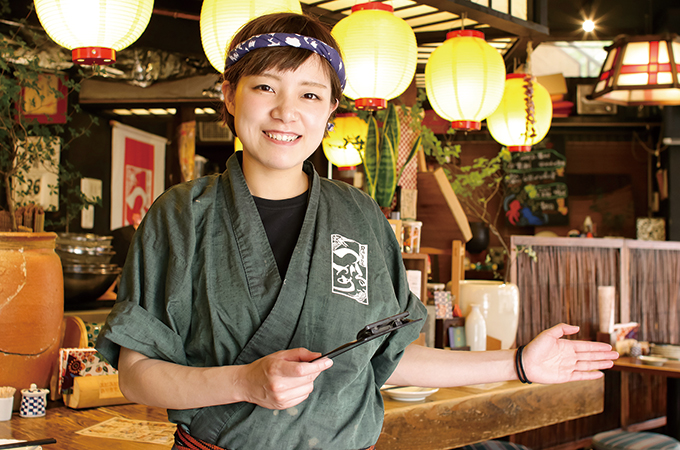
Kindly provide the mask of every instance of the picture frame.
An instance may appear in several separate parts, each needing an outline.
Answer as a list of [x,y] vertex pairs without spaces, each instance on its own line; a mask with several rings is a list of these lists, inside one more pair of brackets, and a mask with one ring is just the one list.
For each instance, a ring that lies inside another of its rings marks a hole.
[[67,98],[68,93],[66,85],[58,75],[54,74],[41,74],[38,79],[39,93],[36,89],[23,87],[21,93],[22,101],[20,106],[22,114],[28,119],[34,119],[41,124],[62,124],[66,123],[68,99]]

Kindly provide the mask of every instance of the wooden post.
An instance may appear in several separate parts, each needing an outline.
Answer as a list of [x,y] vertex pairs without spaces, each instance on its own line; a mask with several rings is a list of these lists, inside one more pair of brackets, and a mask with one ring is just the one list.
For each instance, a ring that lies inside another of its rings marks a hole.
[[452,304],[460,304],[459,300],[460,288],[460,282],[464,277],[464,259],[465,251],[462,242],[458,240],[454,240],[452,244],[451,269],[451,286]]

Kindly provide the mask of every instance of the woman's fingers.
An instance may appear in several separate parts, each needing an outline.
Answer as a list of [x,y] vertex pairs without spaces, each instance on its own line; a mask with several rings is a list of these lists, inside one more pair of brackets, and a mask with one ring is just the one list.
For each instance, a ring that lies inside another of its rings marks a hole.
[[590,351],[582,352],[576,351],[576,358],[580,361],[611,361],[616,360],[619,356],[618,352],[612,351]]
[[570,342],[576,352],[609,352],[612,350],[612,346],[609,344],[600,342],[588,341],[581,341],[571,340]]
[[332,366],[332,361],[326,357],[316,361],[312,361],[319,357],[319,353],[311,352],[305,349],[294,349],[281,351],[264,357],[248,366],[249,373],[244,381],[248,387],[248,401],[270,409],[285,409],[295,405],[306,399],[313,390],[313,383],[320,373]]
[[609,360],[603,361],[580,361],[576,363],[574,369],[577,371],[585,371],[583,372],[592,371],[596,371],[609,369],[613,366],[613,362]]

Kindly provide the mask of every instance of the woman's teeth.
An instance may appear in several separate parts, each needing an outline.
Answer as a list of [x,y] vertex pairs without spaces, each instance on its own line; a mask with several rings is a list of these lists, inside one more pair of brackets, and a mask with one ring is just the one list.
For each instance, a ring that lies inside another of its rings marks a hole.
[[295,140],[299,137],[298,135],[278,134],[268,133],[270,132],[265,132],[266,135],[270,138],[274,140],[285,142],[291,142]]

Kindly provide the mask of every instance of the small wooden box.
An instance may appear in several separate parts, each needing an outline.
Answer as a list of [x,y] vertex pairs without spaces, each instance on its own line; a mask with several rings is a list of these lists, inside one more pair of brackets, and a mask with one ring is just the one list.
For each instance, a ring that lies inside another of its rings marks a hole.
[[435,348],[445,348],[447,345],[449,340],[448,329],[453,326],[454,327],[463,327],[465,322],[465,318],[461,317],[455,317],[457,318],[445,319],[436,319],[435,324]]

